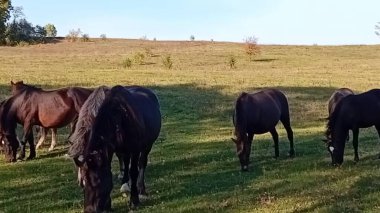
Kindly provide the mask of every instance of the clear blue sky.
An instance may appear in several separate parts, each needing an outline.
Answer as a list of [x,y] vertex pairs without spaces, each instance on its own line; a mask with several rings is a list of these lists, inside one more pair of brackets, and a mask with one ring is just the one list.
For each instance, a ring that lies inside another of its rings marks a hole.
[[194,35],[196,40],[234,41],[242,42],[244,38],[254,35],[259,38],[259,43],[268,44],[330,44],[334,45],[343,44],[380,44],[380,38],[374,34],[374,25],[380,21],[380,0],[183,0],[116,0],[112,1],[80,0],[55,1],[49,0],[12,0],[13,6],[22,6],[26,18],[34,24],[44,25],[49,22],[55,25],[60,36],[64,36],[72,29],[80,28],[84,33],[88,33],[92,37],[99,37],[103,32],[107,37],[128,38],[139,38],[146,35],[148,39],[156,38],[160,40],[188,40],[190,35]]

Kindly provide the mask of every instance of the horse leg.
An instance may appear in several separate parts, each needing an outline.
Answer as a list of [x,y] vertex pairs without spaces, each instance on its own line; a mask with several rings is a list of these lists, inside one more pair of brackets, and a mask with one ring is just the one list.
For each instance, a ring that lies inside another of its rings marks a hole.
[[119,173],[118,178],[119,180],[123,180],[125,168],[123,156],[122,154],[116,153],[117,159],[118,157],[119,165]]
[[129,204],[132,209],[138,206],[140,202],[139,199],[137,185],[138,172],[138,168],[139,154],[132,154],[131,161],[130,171],[131,183],[130,202]]
[[123,176],[121,181],[122,185],[120,190],[122,194],[123,193],[128,193],[130,191],[129,176],[129,168],[130,158],[130,154],[128,153],[129,154],[125,154],[121,156],[120,155],[119,162],[120,165],[120,159],[122,159],[123,160],[124,168]]
[[358,128],[354,128],[352,129],[353,135],[353,140],[354,156],[354,161],[357,162],[359,161],[358,150],[358,140],[359,130]]
[[36,151],[34,141],[33,131],[31,130],[27,138],[28,144],[29,142],[30,153],[28,158],[26,159],[29,160],[34,159],[36,156]]
[[252,147],[252,143],[254,135],[255,134],[249,133],[248,134],[248,161],[250,164],[250,156]]
[[144,152],[143,154],[142,152],[140,157],[139,164],[139,173],[137,183],[138,190],[140,195],[147,195],[145,185],[145,171],[147,164],[148,158],[148,154]]
[[39,128],[40,136],[40,140],[39,138],[38,142],[36,146],[36,149],[40,149],[39,148],[43,143],[45,140],[47,132],[46,132],[45,128],[41,127],[37,127]]
[[286,130],[290,145],[289,155],[290,157],[294,157],[295,155],[294,147],[293,136],[293,132],[290,124],[290,120],[289,115],[285,116],[284,117],[281,121],[285,129]]
[[[19,160],[23,160],[25,157],[26,147],[26,143],[30,138],[30,134],[32,131],[32,125],[30,123],[30,119],[26,119],[23,130],[23,135],[22,139],[20,143],[21,146],[19,147],[21,148],[19,157],[18,158]],[[33,147],[34,149],[34,144]],[[32,135],[33,137],[33,134]]]
[[[378,133],[378,134],[380,138],[380,123],[379,125],[375,125],[375,127]],[[380,160],[380,155],[378,157]]]
[[53,150],[56,145],[57,137],[57,129],[55,128],[51,128],[52,138],[52,140],[50,148],[48,150],[49,152]]
[[275,158],[278,158],[279,156],[279,145],[278,134],[275,128],[270,131],[270,132],[274,141],[275,149]]

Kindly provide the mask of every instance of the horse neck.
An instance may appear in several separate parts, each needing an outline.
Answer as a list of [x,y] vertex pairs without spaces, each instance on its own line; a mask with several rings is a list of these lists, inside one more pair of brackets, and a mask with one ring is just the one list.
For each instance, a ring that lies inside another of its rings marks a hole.
[[344,127],[344,126],[340,120],[338,120],[335,125],[331,136],[332,136],[333,146],[339,150],[339,151],[343,151],[343,150],[345,146],[346,141],[348,132],[348,129]]

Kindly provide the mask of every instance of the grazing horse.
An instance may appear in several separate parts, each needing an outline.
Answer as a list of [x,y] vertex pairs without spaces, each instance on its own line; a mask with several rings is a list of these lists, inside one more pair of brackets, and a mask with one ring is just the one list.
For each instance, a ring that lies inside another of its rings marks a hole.
[[[47,135],[49,131],[49,128],[45,128],[40,126],[36,126],[35,128],[38,136],[40,136],[40,137],[37,143],[36,148],[37,150],[42,145],[45,140]],[[28,87],[31,87],[22,81],[15,82],[11,81],[11,93],[12,95],[16,95],[21,92]],[[57,140],[57,128],[50,128],[51,134],[52,134],[51,141],[51,145],[48,151],[52,151],[54,148],[56,144]],[[74,125],[75,120],[72,124],[71,122],[71,126]],[[74,129],[72,128],[71,128],[72,130]]]
[[[69,87],[56,90],[46,91],[36,87],[24,84],[20,84],[20,88],[18,93],[7,99],[1,107],[0,114],[0,133],[5,143],[5,149],[6,161],[16,161],[17,149],[21,143],[21,151],[19,159],[23,159],[25,156],[25,145],[27,141],[30,146],[30,154],[28,160],[33,158],[36,156],[32,129],[33,125],[37,125],[47,128],[57,128],[65,126],[70,123],[76,118],[81,107],[91,92],[93,90],[76,87]],[[16,130],[17,123],[23,125],[23,136],[20,144],[17,138],[15,128]]]
[[[345,88],[341,88],[334,91],[334,92],[329,99],[328,104],[328,113],[330,117],[339,102],[340,101],[345,97],[349,95],[353,95],[354,93],[351,89]],[[327,142],[329,142],[328,141],[330,137],[329,135],[328,139],[322,141]],[[349,139],[349,135],[347,138],[347,142]]]
[[[125,170],[121,190],[125,192],[130,177],[131,181],[130,194],[130,205],[132,208],[140,204],[138,193],[145,193],[145,186],[144,179],[147,162],[147,158],[154,142],[158,137],[161,127],[161,116],[159,103],[157,97],[151,90],[141,87],[130,87],[114,86],[106,96],[99,108],[96,106],[100,104],[97,100],[96,94],[90,96],[86,102],[95,102],[95,104],[84,105],[81,111],[90,110],[89,117],[80,115],[75,129],[83,129],[84,133],[78,134],[74,133],[71,138],[73,144],[69,151],[69,155],[73,158],[75,163],[79,168],[79,172],[78,177],[84,189],[84,212],[99,212],[106,211],[111,209],[111,199],[110,194],[113,188],[111,168],[112,157],[114,153],[122,154],[124,158]],[[88,122],[81,122],[86,119],[95,120]],[[80,140],[75,141],[78,135]],[[95,115],[95,119],[91,116]]]
[[256,93],[250,94],[243,92],[237,99],[233,117],[233,121],[235,128],[235,133],[236,139],[232,138],[233,142],[236,144],[237,152],[240,162],[242,171],[248,171],[248,166],[254,134],[261,134],[270,132],[274,141],[275,153],[276,159],[279,155],[278,134],[275,127],[280,120],[287,131],[288,138],[290,142],[290,149],[289,154],[292,158],[295,155],[293,143],[293,132],[290,124],[289,109],[287,98],[281,91],[274,89],[268,89]]
[[359,160],[358,151],[358,142],[359,128],[367,128],[375,125],[377,131],[380,137],[380,89],[373,89],[360,94],[347,96],[340,101],[333,112],[329,117],[327,122],[325,134],[328,140],[327,147],[332,159],[332,165],[340,165],[343,163],[343,159],[345,146],[345,141],[348,135],[349,130],[352,130],[353,134],[353,144],[355,156],[353,160],[357,161]]

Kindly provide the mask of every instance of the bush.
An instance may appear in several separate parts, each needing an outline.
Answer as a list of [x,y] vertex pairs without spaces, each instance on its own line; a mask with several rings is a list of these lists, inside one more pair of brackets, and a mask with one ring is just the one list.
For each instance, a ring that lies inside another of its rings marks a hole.
[[79,28],[76,30],[70,30],[70,31],[68,35],[66,35],[66,39],[70,41],[70,42],[74,42],[78,40],[79,37],[82,33],[80,29]]
[[88,34],[83,34],[81,38],[81,41],[84,42],[89,42],[90,40],[90,38]]
[[105,41],[107,39],[106,34],[101,34],[100,36],[101,40]]
[[191,35],[190,37],[190,41],[194,41],[195,39],[194,35]]
[[231,55],[229,58],[228,63],[228,64],[230,68],[231,69],[235,69],[236,67],[236,65],[237,61],[235,57]]
[[151,57],[154,56],[153,51],[152,53],[152,48],[148,47],[146,47],[144,48],[145,54],[147,57]]
[[257,39],[258,40],[256,37],[252,36],[245,39],[245,52],[248,56],[250,60],[252,60],[254,56],[258,55],[260,53],[260,49],[257,43]]
[[163,66],[168,69],[171,69],[173,65],[173,62],[170,55],[166,55],[168,56],[163,57],[162,62]]
[[46,33],[46,36],[49,37],[54,37],[52,38],[56,37],[57,33],[57,31],[54,25],[52,24],[48,24],[46,25],[45,25],[44,29]]
[[123,67],[126,68],[130,68],[132,65],[132,60],[130,58],[126,58],[123,62]]
[[135,54],[134,57],[134,61],[136,64],[143,65],[145,60],[145,55],[143,53],[139,52]]

